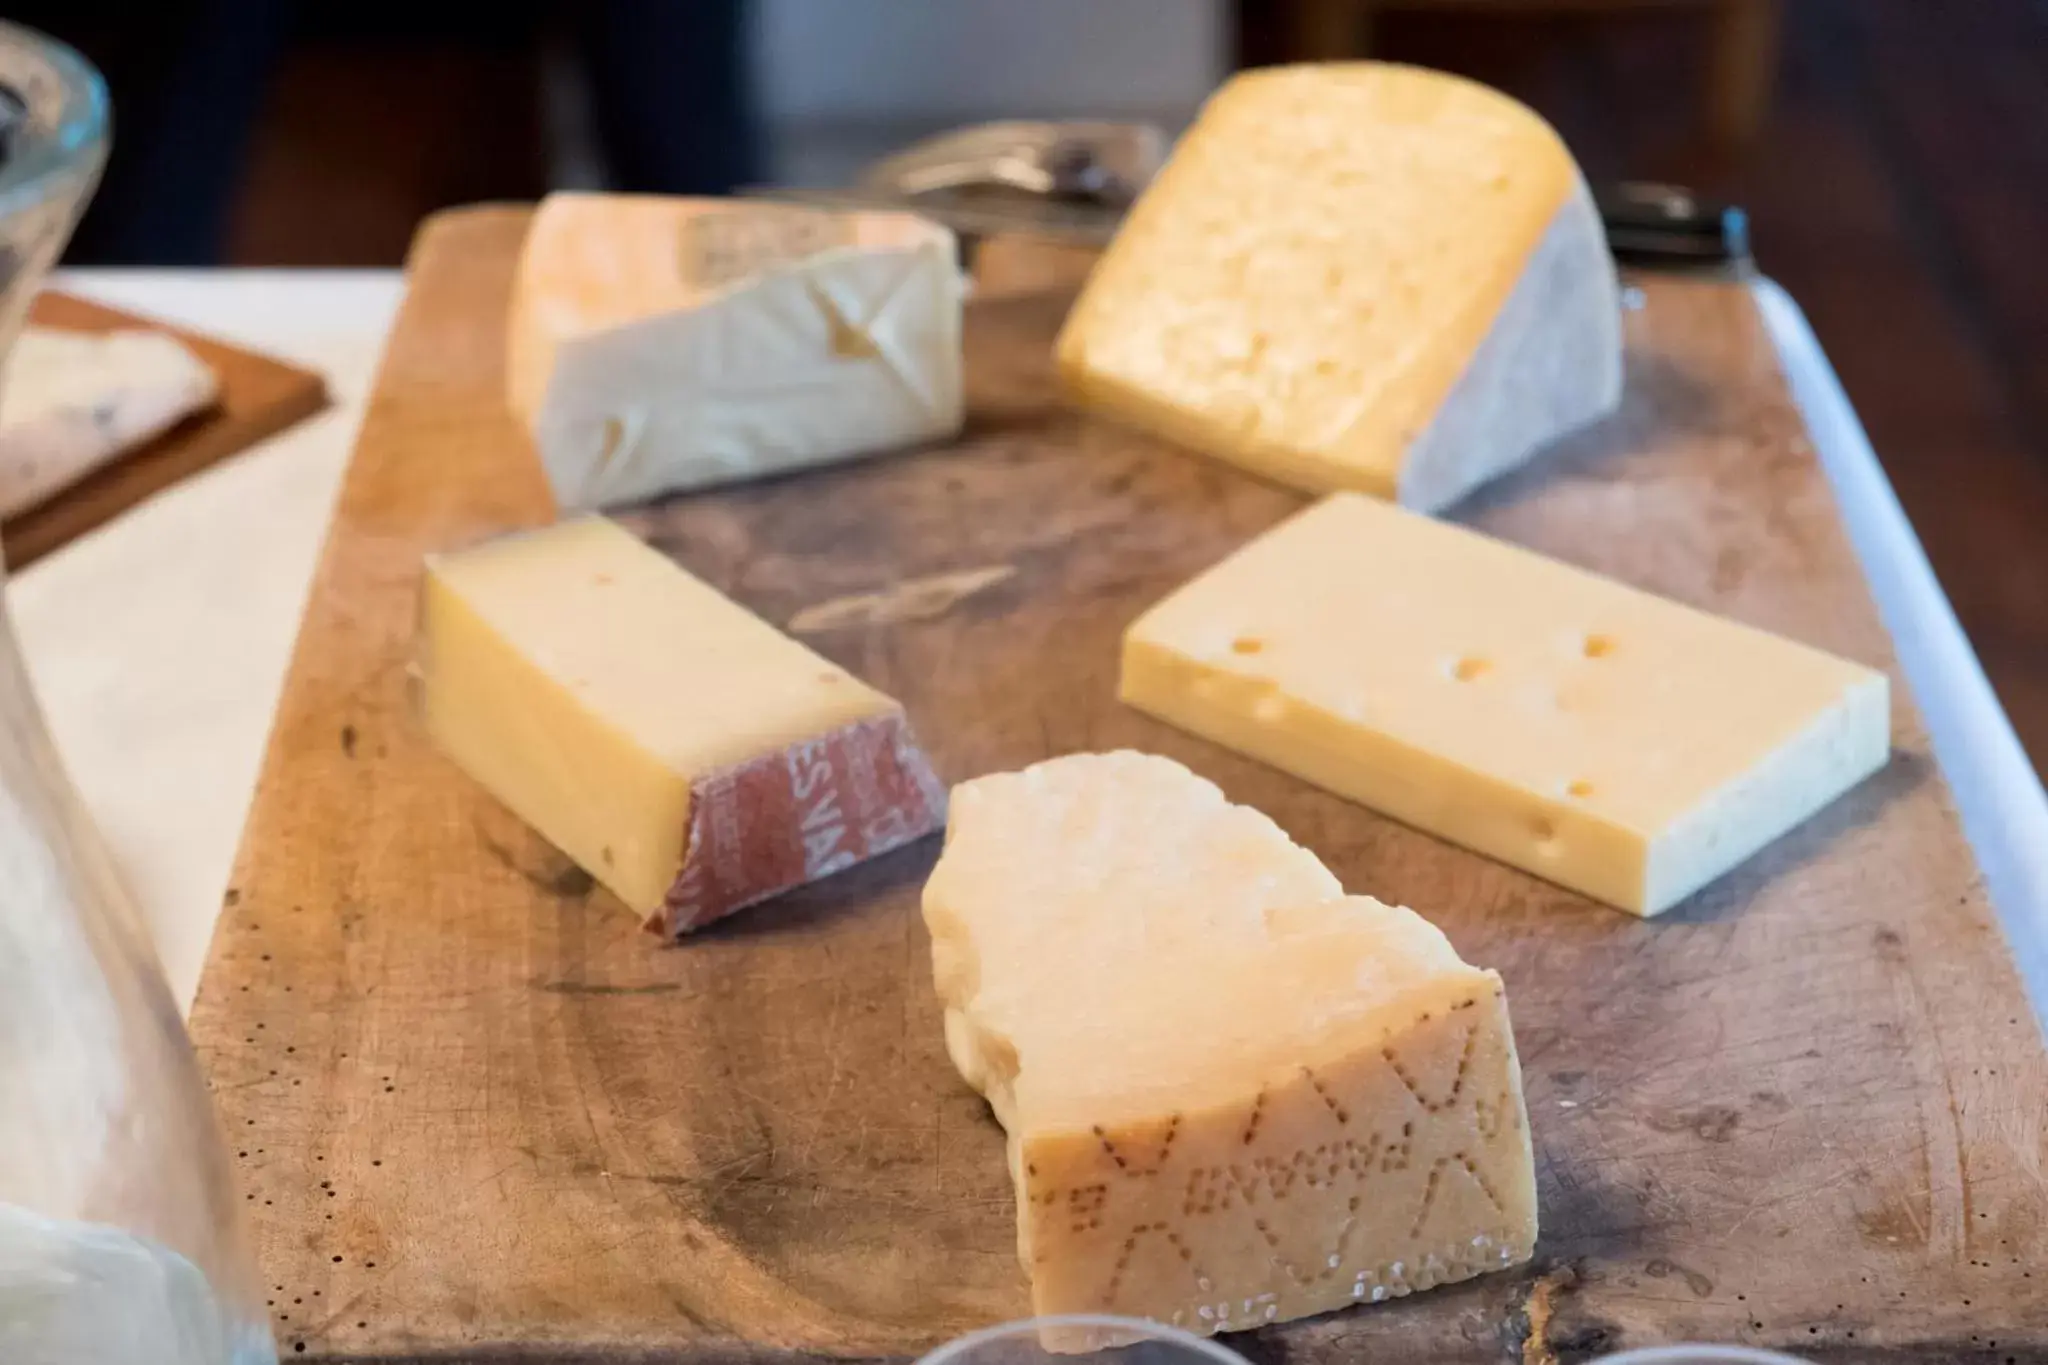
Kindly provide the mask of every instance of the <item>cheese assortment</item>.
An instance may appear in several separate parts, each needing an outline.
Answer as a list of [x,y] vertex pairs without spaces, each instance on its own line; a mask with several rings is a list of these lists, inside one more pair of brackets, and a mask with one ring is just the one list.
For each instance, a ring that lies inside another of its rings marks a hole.
[[1135,426],[1307,490],[1356,489],[1427,511],[1441,508],[1617,406],[1622,382],[1618,285],[1597,212],[1568,150],[1539,116],[1497,91],[1442,73],[1376,62],[1262,69],[1236,77],[1212,98],[1096,265],[1057,342],[1058,370],[1079,402]]
[[1120,694],[1145,711],[1435,834],[1637,914],[1655,915],[1728,870],[1885,763],[1889,752],[1889,686],[1884,674],[1776,636],[1694,610],[1469,531],[1355,495],[1335,495],[1266,533],[1144,614],[1125,635]]
[[1412,911],[1345,893],[1332,873],[1269,820],[1169,759],[1126,752],[1074,755],[971,781],[954,790],[944,852],[923,894],[948,1049],[963,1078],[985,1094],[1004,1128],[1017,1201],[1020,1251],[1037,1313],[1114,1313],[1149,1317],[1207,1335],[1395,1297],[1527,1260],[1537,1232],[1532,1155],[1512,1034],[1500,977],[1462,962],[1441,932]]
[[[755,617],[603,517],[586,516],[431,558],[422,591],[419,684],[424,725],[450,758],[660,933],[672,937],[937,830],[947,839],[922,896],[948,1055],[1004,1128],[1023,1264],[1037,1313],[1143,1316],[1207,1335],[1390,1299],[1528,1261],[1538,1232],[1532,1145],[1504,988],[1416,912],[1355,894],[1273,822],[1174,761],[1132,752],[1070,755],[965,782],[948,802],[899,704]],[[1622,385],[1617,283],[1590,195],[1559,138],[1528,109],[1466,80],[1363,62],[1251,72],[1215,96],[1098,264],[1056,342],[1058,373],[1083,405],[1326,497],[1182,587],[1127,629],[1119,694],[1141,710],[1450,840],[1637,914],[1654,916],[1725,872],[1887,761],[1890,699],[1883,674],[1425,517],[1614,408]],[[563,509],[590,509],[797,470],[956,433],[962,422],[961,286],[951,234],[908,214],[829,212],[726,201],[564,194],[536,213],[512,290],[505,383]],[[1093,1327],[1045,1330],[1056,1351],[1101,1345]]]
[[898,704],[777,631],[603,518],[591,516],[434,558],[427,566],[421,616],[420,698],[427,730],[447,753],[495,796],[662,933],[673,936],[917,838],[943,821],[943,793]]
[[532,435],[559,503],[567,509],[605,508],[665,494],[789,472],[952,435],[962,421],[961,281],[951,232],[906,213],[843,213],[723,200],[564,193],[549,196],[536,213],[518,266],[508,327],[508,401]]

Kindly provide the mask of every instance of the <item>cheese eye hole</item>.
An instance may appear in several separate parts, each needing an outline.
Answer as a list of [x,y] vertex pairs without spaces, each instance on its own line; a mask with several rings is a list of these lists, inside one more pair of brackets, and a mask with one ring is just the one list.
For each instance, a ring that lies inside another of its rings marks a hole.
[[1593,634],[1587,636],[1583,642],[1582,651],[1586,658],[1595,659],[1607,657],[1615,650],[1616,643],[1613,637],[1603,634]]
[[1264,642],[1256,637],[1242,636],[1233,640],[1231,647],[1234,652],[1240,655],[1253,655],[1262,651],[1264,647]]
[[1489,660],[1476,656],[1466,656],[1455,661],[1451,668],[1451,674],[1457,681],[1468,682],[1475,681],[1491,670],[1492,665]]

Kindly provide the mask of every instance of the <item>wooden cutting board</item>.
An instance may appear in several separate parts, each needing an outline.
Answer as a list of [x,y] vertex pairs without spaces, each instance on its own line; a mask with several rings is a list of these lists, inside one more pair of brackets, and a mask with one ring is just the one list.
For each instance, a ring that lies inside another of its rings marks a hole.
[[212,338],[70,295],[47,291],[36,298],[30,320],[35,325],[73,331],[152,330],[174,336],[214,371],[219,385],[218,402],[95,471],[36,506],[0,522],[0,536],[9,569],[17,571],[168,486],[249,447],[320,411],[329,401],[324,380],[318,373]]
[[[1533,1266],[1394,1303],[1232,1338],[1255,1359],[1292,1362],[1576,1360],[1603,1349],[1682,1338],[1754,1342],[1829,1358],[2048,1360],[2048,1064],[1948,796],[1749,294],[1732,286],[1650,278],[1629,323],[1629,400],[1617,420],[1461,510],[1485,530],[1892,671],[1898,750],[1889,769],[1735,874],[1658,921],[1641,922],[1434,840],[1122,708],[1113,699],[1119,630],[1148,603],[1303,503],[1297,494],[1066,411],[1055,398],[1047,352],[1066,297],[1029,292],[974,303],[967,331],[971,421],[957,444],[646,508],[627,520],[686,566],[905,702],[951,781],[1069,751],[1130,746],[1175,756],[1272,815],[1356,888],[1423,909],[1471,960],[1503,971],[1520,1042],[1539,1168],[1543,1237]],[[650,942],[623,909],[436,754],[408,709],[407,671],[421,553],[549,519],[542,472],[499,397],[504,303],[524,213],[487,208],[430,222],[327,544],[193,1025],[226,1118],[286,1359],[637,1361],[912,1355],[960,1331],[1026,1311],[999,1130],[946,1062],[917,902],[936,839],[748,912],[678,948]],[[966,595],[893,589],[982,580]]]

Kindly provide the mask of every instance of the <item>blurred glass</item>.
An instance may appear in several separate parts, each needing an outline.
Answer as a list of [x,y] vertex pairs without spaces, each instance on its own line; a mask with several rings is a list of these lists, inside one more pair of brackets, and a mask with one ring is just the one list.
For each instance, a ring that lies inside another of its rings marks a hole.
[[[276,1358],[240,1234],[227,1162],[206,1089],[149,937],[53,750],[6,615],[0,609],[0,1361],[8,1365],[265,1365]],[[109,116],[101,79],[75,52],[22,27],[0,23],[0,356],[18,336],[32,300],[94,188],[106,154]]]
[[[1078,1359],[1111,1362],[1117,1365],[1249,1365],[1243,1358],[1211,1339],[1204,1339],[1151,1321],[1107,1315],[1072,1315],[1037,1318],[999,1325],[958,1338],[921,1358],[916,1365],[1061,1365]],[[1589,1365],[1811,1365],[1800,1358],[1759,1349],[1705,1344],[1679,1344],[1635,1349],[1596,1358]]]
[[917,1365],[1059,1365],[1083,1358],[1126,1365],[1248,1365],[1242,1357],[1215,1343],[1155,1322],[1108,1315],[1066,1315],[1042,1317],[999,1325],[958,1338],[923,1357]]
[[108,147],[109,114],[105,90],[96,72],[75,51],[29,29],[0,21],[0,357],[5,355],[18,335],[36,291],[65,245],[97,183]]
[[1810,1365],[1801,1358],[1754,1348],[1694,1343],[1638,1348],[1597,1358],[1590,1365]]

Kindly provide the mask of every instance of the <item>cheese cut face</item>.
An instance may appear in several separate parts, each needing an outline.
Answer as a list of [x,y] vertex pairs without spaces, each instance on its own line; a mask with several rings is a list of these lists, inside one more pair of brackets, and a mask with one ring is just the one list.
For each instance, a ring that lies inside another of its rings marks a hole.
[[1398,65],[1358,63],[1272,68],[1237,76],[1215,95],[1132,211],[1087,283],[1057,343],[1063,381],[1083,405],[1311,492],[1350,488],[1434,511],[1617,406],[1622,383],[1619,290],[1597,212],[1565,145],[1536,114],[1502,94],[1457,77]]
[[1481,535],[1355,495],[1334,495],[1255,540],[1142,616],[1125,634],[1120,695],[1133,706],[1447,839],[1637,914],[1657,914],[1733,867],[1887,762],[1890,690],[1884,674],[1744,625],[1714,617]]
[[429,560],[422,597],[420,695],[425,725],[444,751],[501,801],[661,932],[674,935],[917,838],[943,821],[943,794],[897,703],[770,627],[604,518],[591,516]]
[[923,894],[950,1054],[964,1078],[985,1094],[1005,1129],[1018,1204],[1019,1246],[1037,1313],[1135,1314],[1204,1333],[1244,1328],[1409,1293],[1527,1259],[1537,1234],[1532,1157],[1512,1036],[1499,976],[1464,964],[1440,932],[1413,912],[1346,894],[1332,874],[1259,811],[1230,804],[1215,786],[1165,758],[1125,752],[1064,757],[955,789],[944,852]]
[[535,214],[518,268],[508,326],[508,399],[531,432],[559,503],[586,510],[800,469],[952,435],[962,421],[961,282],[951,232],[908,213],[838,213],[742,201],[569,193],[548,196]]

